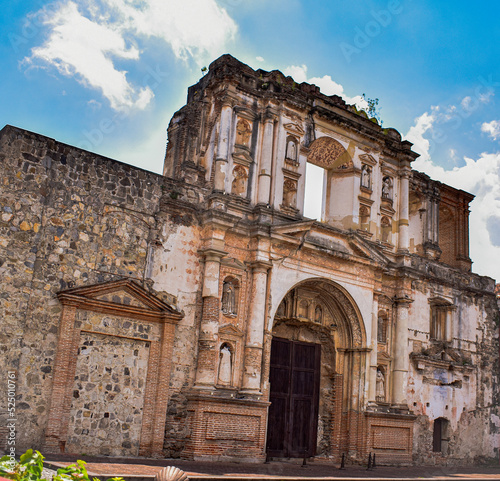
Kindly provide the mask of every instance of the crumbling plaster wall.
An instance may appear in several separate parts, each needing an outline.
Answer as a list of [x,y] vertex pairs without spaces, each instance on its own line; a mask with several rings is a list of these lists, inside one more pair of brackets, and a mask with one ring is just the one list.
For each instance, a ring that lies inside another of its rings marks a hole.
[[[410,367],[408,375],[408,406],[417,415],[414,440],[414,458],[420,462],[446,464],[492,459],[498,456],[499,438],[497,434],[500,426],[498,398],[498,312],[492,297],[478,295],[457,284],[453,286],[421,280],[414,282],[413,302],[410,308],[409,337]],[[431,309],[429,299],[437,296],[450,300],[454,306],[451,325],[452,331],[449,341],[432,340],[430,335]],[[447,441],[442,453],[433,453],[433,425],[436,418],[445,418],[449,423],[446,434]]]

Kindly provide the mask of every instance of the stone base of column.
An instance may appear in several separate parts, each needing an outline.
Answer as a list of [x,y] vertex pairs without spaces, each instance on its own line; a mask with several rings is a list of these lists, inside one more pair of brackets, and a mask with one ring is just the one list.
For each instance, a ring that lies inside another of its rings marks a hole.
[[214,389],[215,383],[215,375],[217,363],[217,351],[215,348],[215,342],[213,341],[199,340],[198,362],[196,376],[194,387],[198,389]]
[[261,394],[261,379],[262,357],[262,347],[245,346],[245,362],[242,388],[241,392],[248,394]]

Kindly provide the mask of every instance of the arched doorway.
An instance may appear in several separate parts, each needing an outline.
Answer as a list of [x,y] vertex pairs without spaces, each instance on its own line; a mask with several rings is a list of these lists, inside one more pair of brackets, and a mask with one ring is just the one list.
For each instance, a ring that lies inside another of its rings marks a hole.
[[276,312],[273,322],[269,365],[270,403],[268,419],[267,452],[271,457],[334,456],[358,444],[359,419],[355,418],[363,405],[367,350],[365,332],[359,311],[351,297],[340,285],[324,279],[312,279],[295,285],[283,298]]

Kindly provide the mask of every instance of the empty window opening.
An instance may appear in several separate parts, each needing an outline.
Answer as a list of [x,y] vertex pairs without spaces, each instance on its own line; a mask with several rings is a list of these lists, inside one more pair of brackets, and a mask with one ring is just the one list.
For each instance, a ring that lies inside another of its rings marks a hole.
[[307,162],[306,167],[305,188],[304,211],[304,216],[322,221],[324,217],[324,203],[325,181],[325,169]]

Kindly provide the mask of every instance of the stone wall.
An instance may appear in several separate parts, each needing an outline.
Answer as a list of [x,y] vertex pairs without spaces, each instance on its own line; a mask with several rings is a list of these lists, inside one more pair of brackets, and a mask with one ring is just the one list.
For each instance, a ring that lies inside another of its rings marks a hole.
[[18,375],[17,398],[17,447],[19,451],[29,447],[42,445],[50,402],[53,365],[56,352],[61,309],[55,293],[68,288],[97,283],[125,276],[142,283],[146,282],[151,253],[151,240],[157,238],[156,214],[162,192],[162,177],[55,141],[33,133],[7,126],[0,133],[0,276],[2,280],[0,299],[1,332],[0,361],[2,383],[6,384],[6,370],[16,370]]

